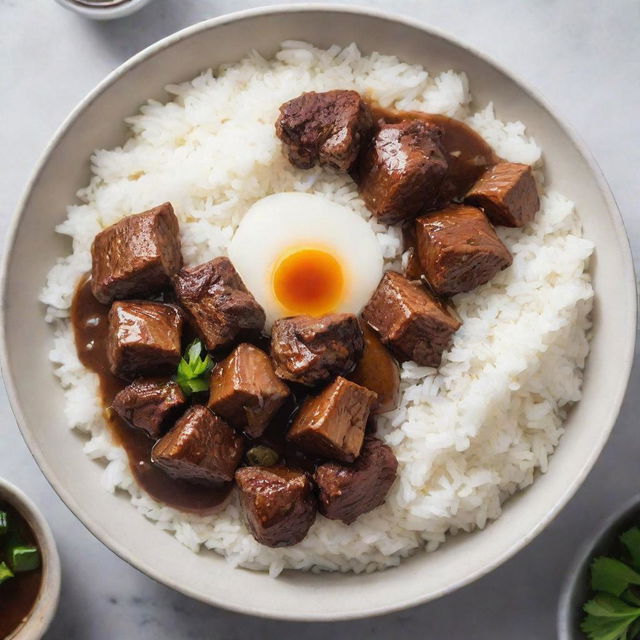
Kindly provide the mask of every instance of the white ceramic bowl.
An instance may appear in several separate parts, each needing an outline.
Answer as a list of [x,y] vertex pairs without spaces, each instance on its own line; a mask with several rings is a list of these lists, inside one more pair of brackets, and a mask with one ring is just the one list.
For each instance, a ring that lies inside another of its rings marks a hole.
[[35,504],[18,488],[7,481],[0,479],[0,500],[7,502],[19,511],[35,535],[42,559],[42,583],[39,595],[33,608],[25,620],[6,640],[39,640],[47,630],[56,611],[59,599],[61,576],[59,557],[54,537],[44,517]]
[[[586,150],[535,94],[478,53],[440,33],[409,20],[369,10],[322,5],[301,5],[248,11],[197,24],[155,44],[121,66],[104,81],[71,114],[45,152],[17,214],[5,258],[2,325],[3,367],[11,402],[25,438],[41,468],[65,502],[98,538],[123,558],[152,577],[192,597],[239,612],[288,619],[317,620],[345,619],[385,613],[429,600],[455,590],[495,568],[534,538],[555,516],[580,485],[597,458],[616,419],[626,387],[634,349],[636,305],[634,272],[623,224],[605,180]],[[127,132],[122,121],[149,98],[167,100],[163,85],[190,79],[205,68],[237,60],[252,47],[269,57],[283,39],[308,39],[320,46],[356,42],[364,50],[391,53],[434,70],[458,69],[467,72],[477,106],[492,100],[501,119],[521,119],[544,150],[548,185],[574,200],[584,222],[584,234],[597,244],[593,273],[596,292],[592,349],[586,370],[583,400],[572,410],[563,439],[546,472],[528,489],[507,502],[502,517],[480,532],[455,537],[434,554],[418,553],[394,569],[368,575],[288,573],[275,580],[262,573],[233,569],[214,553],[195,555],[137,513],[124,496],[112,496],[100,487],[101,467],[82,454],[80,438],[66,429],[62,395],[46,358],[52,339],[37,298],[51,264],[71,249],[52,229],[65,218],[65,206],[74,200],[74,192],[88,181],[91,150],[121,144]],[[24,376],[24,363],[29,363],[29,376]]]
[[110,20],[124,17],[132,14],[148,4],[152,0],[123,0],[117,4],[110,5],[106,4],[102,7],[98,6],[90,6],[82,4],[73,0],[55,0],[61,5],[67,9],[85,17],[96,20]]

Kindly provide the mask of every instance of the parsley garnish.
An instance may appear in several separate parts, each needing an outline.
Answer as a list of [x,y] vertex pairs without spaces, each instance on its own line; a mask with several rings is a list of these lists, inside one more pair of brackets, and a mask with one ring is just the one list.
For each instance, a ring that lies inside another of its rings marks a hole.
[[632,640],[640,636],[640,594],[635,587],[640,584],[640,528],[634,526],[619,537],[625,552],[625,557],[621,559],[605,556],[595,558],[591,566],[591,586],[596,595],[583,606],[586,615],[581,626],[584,633],[592,640]]
[[205,391],[209,388],[209,374],[214,364],[212,358],[207,353],[203,359],[202,354],[206,352],[200,340],[196,339],[188,347],[185,354],[180,361],[175,378],[176,382],[180,385],[185,394],[190,395],[194,393]]

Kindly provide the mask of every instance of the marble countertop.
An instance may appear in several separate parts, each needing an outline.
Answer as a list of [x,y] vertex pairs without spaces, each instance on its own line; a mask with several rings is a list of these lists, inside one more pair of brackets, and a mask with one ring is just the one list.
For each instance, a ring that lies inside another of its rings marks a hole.
[[[579,544],[586,539],[606,514],[640,489],[638,419],[640,408],[640,374],[636,365],[619,421],[602,456],[580,491],[544,533],[505,565],[473,584],[438,601],[389,616],[353,622],[312,624],[268,621],[243,616],[203,605],[161,586],[126,564],[96,540],[60,501],[37,468],[18,431],[3,389],[0,393],[0,474],[23,488],[44,511],[58,540],[63,566],[61,607],[46,638],[72,640],[211,638],[325,638],[329,633],[335,640],[413,636],[425,639],[553,638],[558,597],[565,573]],[[540,91],[585,139],[608,178],[625,220],[636,255],[640,255],[640,143],[638,62],[640,58],[640,4],[635,0],[541,0],[535,1],[491,0],[472,2],[465,0],[368,0],[367,5],[390,9],[445,29],[490,55]],[[109,23],[89,22],[63,9],[52,0],[0,0],[0,86],[2,90],[0,138],[0,231],[3,235],[33,166],[52,133],[73,106],[110,70],[152,42],[194,22],[235,10],[267,3],[231,0],[155,0],[133,17]]]

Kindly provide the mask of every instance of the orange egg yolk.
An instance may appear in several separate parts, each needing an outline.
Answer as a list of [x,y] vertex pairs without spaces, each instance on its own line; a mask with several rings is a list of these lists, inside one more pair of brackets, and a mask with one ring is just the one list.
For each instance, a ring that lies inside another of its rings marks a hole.
[[343,299],[344,281],[343,271],[339,262],[332,254],[320,249],[310,248],[302,248],[289,252],[276,263],[273,272],[273,289],[275,297],[290,315],[299,315],[303,314],[317,316],[334,311]]

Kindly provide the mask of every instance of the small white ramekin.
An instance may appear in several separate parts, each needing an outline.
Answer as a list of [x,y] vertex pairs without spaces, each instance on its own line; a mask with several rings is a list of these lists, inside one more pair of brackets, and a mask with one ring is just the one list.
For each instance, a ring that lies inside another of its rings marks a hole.
[[35,535],[42,559],[42,583],[39,595],[31,611],[23,623],[14,630],[7,640],[39,640],[44,635],[52,620],[58,605],[60,590],[61,576],[60,561],[54,537],[44,517],[35,504],[19,489],[7,481],[0,478],[0,500],[7,502],[20,512]]
[[129,15],[140,9],[152,0],[128,0],[121,4],[110,7],[94,7],[84,6],[72,0],[56,0],[60,5],[85,17],[97,20],[111,20]]

